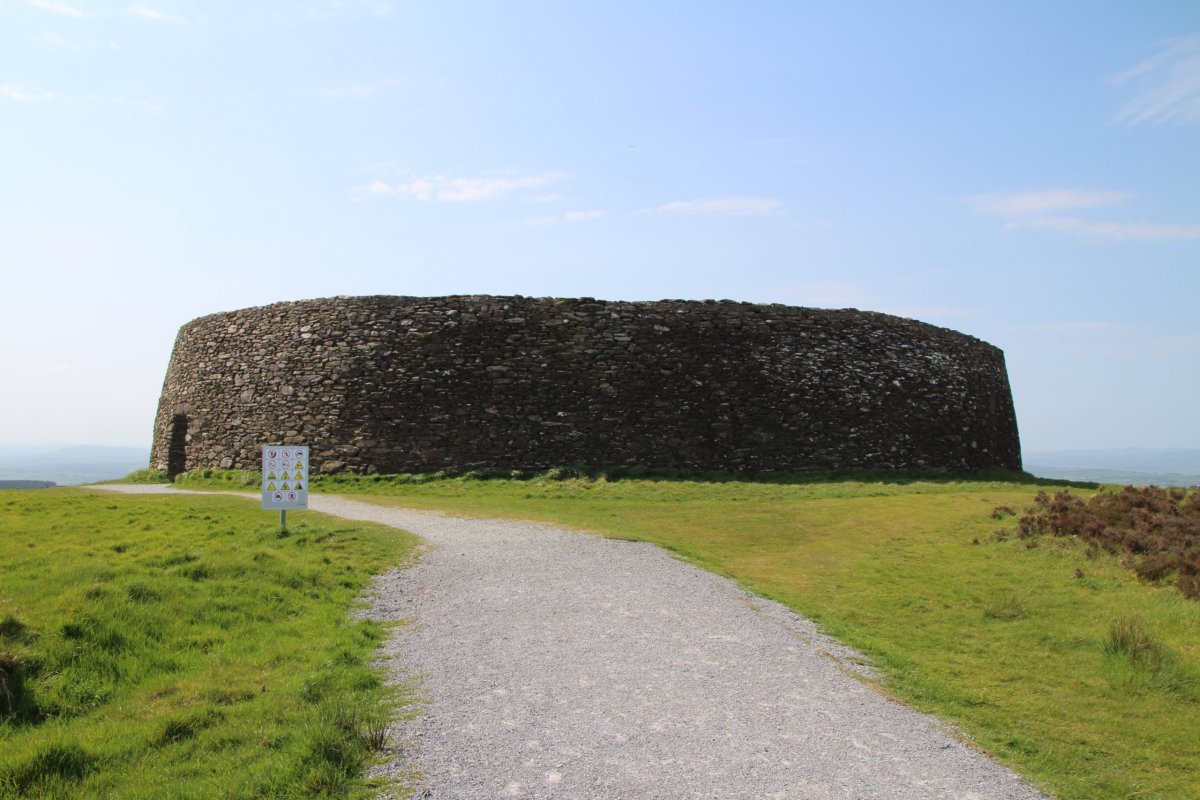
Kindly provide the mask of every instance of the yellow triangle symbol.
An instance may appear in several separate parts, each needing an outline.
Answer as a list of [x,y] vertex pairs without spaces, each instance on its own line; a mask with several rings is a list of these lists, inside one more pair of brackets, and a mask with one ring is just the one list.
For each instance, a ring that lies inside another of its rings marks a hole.
[[286,482],[281,485],[281,490],[285,491],[289,490],[289,486]]
[[303,486],[298,481],[293,488],[298,491],[303,490]]
[[296,465],[295,465],[297,470],[303,469],[304,467],[303,463],[301,461],[297,461]]
[[269,474],[268,479],[271,480],[275,480],[276,476],[274,472],[273,471]]
[[293,476],[295,480],[299,480],[303,479],[303,475],[301,471],[298,470],[294,472]]
[[288,480],[289,478],[288,474],[285,470],[282,475],[282,479],[284,480]]
[[274,483],[270,483],[267,488],[268,491],[275,491],[276,487]]

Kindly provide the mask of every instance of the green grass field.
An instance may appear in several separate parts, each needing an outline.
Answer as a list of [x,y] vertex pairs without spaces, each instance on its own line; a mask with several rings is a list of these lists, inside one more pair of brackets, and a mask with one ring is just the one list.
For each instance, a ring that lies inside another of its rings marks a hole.
[[352,619],[351,610],[375,574],[404,560],[415,540],[392,529],[297,512],[289,516],[289,535],[279,535],[277,518],[240,499],[209,496],[132,496],[64,489],[0,493],[0,797],[109,798],[320,797],[370,796],[363,769],[383,745],[387,720],[402,711],[406,698],[385,689],[379,669],[371,665],[385,632],[378,624]]
[[[1183,598],[1169,583],[1143,584],[1115,558],[1063,539],[997,536],[1017,521],[997,508],[1023,509],[1041,486],[1023,482],[845,478],[771,482],[720,480],[595,480],[561,471],[528,479],[385,477],[324,479],[314,489],[389,505],[541,520],[652,543],[796,609],[865,654],[881,673],[880,690],[956,723],[972,741],[1062,800],[1196,799],[1200,746],[1200,603]],[[134,690],[96,679],[87,693],[55,680],[33,686],[38,701],[63,712],[38,725],[5,725],[0,768],[11,784],[40,769],[61,772],[55,783],[103,797],[116,770],[134,775],[128,787],[190,787],[192,796],[220,796],[232,782],[281,795],[328,790],[330,796],[351,796],[363,789],[353,776],[368,756],[357,733],[343,736],[356,757],[327,766],[312,753],[341,751],[314,745],[331,730],[356,731],[354,723],[321,727],[330,707],[347,709],[341,719],[370,719],[384,699],[374,673],[364,666],[380,637],[378,627],[350,624],[345,612],[372,572],[401,557],[409,542],[365,527],[342,528],[315,515],[298,515],[307,529],[287,539],[274,539],[273,519],[242,500],[200,497],[95,497],[57,491],[0,495],[0,503],[26,497],[4,512],[0,603],[16,605],[20,629],[3,622],[0,650],[50,648],[42,658],[69,665],[75,625],[96,643],[124,616],[139,621],[108,669],[147,674]],[[236,626],[212,628],[208,604],[245,582],[246,558],[271,565],[269,588],[251,588]],[[180,486],[232,488],[256,483],[254,476],[213,472],[186,476]],[[184,607],[191,591],[226,579],[219,597]],[[141,646],[142,627],[171,636],[170,647]],[[328,644],[318,655],[295,645],[314,639]],[[340,589],[330,565],[351,570]],[[114,609],[98,616],[89,604],[102,600]],[[306,592],[328,600],[295,606]],[[214,662],[203,649],[208,641],[223,659]],[[258,614],[277,616],[257,629]],[[209,570],[195,581],[187,570]]]
[[374,502],[479,515],[532,518],[658,544],[703,567],[734,579],[815,619],[829,632],[863,651],[882,673],[882,689],[916,707],[955,721],[976,744],[1063,800],[1187,799],[1200,798],[1200,603],[1184,599],[1169,585],[1142,584],[1114,558],[1061,539],[997,540],[996,531],[1015,528],[1015,516],[992,517],[998,506],[1020,511],[1041,487],[1010,482],[855,482],[768,483],[671,480],[439,480],[369,479],[325,480],[320,490],[359,494]]

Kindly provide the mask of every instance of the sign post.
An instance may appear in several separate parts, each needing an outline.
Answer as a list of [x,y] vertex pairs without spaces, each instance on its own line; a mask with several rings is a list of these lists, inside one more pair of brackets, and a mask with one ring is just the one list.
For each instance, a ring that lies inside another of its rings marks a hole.
[[280,530],[286,530],[286,510],[291,509],[307,509],[308,503],[309,449],[308,445],[288,445],[266,444],[262,450],[262,509],[267,510],[280,510]]

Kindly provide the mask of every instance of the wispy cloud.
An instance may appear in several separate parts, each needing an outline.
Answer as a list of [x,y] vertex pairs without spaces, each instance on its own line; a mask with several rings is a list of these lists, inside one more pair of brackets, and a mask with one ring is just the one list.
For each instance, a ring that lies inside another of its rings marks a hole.
[[606,215],[606,212],[602,210],[591,210],[587,211],[573,211],[564,213],[564,219],[569,222],[580,222],[598,219]]
[[528,226],[541,227],[554,225],[562,223],[580,223],[598,219],[607,215],[607,211],[599,210],[591,210],[589,211],[576,211],[566,212],[560,215],[554,215],[535,217],[523,220],[521,224]]
[[1183,225],[1177,224],[1155,223],[1145,221],[1125,222],[1092,221],[1073,217],[1048,216],[1019,220],[1010,220],[1005,225],[1005,230],[1039,229],[1071,234],[1087,239],[1118,241],[1162,241],[1200,239],[1200,224]]
[[1118,113],[1116,121],[1132,125],[1148,122],[1156,124],[1172,121],[1185,122],[1200,122],[1200,33],[1172,39],[1161,44],[1159,52],[1113,78],[1116,85],[1132,85],[1137,93]]
[[391,15],[394,10],[394,4],[388,0],[318,0],[309,4],[307,8],[307,16],[314,18],[325,18],[348,11],[361,10],[379,17],[386,17]]
[[1078,211],[1121,203],[1134,196],[1129,192],[1106,190],[1083,190],[1058,188],[1014,193],[981,194],[965,198],[966,202],[976,213],[1005,219],[1004,230],[1011,231],[1026,229],[1046,230],[1073,235],[1085,239],[1109,241],[1168,241],[1200,238],[1200,224],[1176,224],[1139,221],[1104,221],[1064,215],[1056,212]]
[[161,113],[165,108],[156,104],[133,98],[105,95],[86,95],[58,94],[54,92],[24,87],[12,84],[0,84],[0,98],[18,102],[35,103],[44,103],[60,102],[72,104],[84,104],[130,108],[146,112]]
[[774,213],[781,205],[781,201],[774,198],[747,196],[720,196],[696,200],[678,201],[667,203],[651,210],[656,212],[686,214],[720,214],[743,215],[762,215]]
[[44,47],[54,50],[61,51],[78,51],[80,48],[68,41],[52,33],[45,33],[37,38],[37,42]]
[[1023,192],[982,194],[968,197],[967,201],[977,213],[1004,217],[1038,213],[1049,213],[1095,207],[1121,202],[1131,197],[1131,193],[1120,191],[1075,190],[1058,188]]
[[57,95],[51,92],[27,88],[11,84],[0,84],[0,97],[20,102],[45,103],[51,102],[57,99]]
[[345,86],[325,86],[317,88],[314,93],[323,97],[339,99],[367,99],[377,95],[379,85],[369,84],[365,85],[356,84]]
[[142,4],[132,6],[129,10],[129,13],[142,19],[154,22],[168,24],[182,24],[188,21],[181,17],[171,15],[146,5]]
[[1046,331],[1073,332],[1092,332],[1113,330],[1128,327],[1120,323],[1101,321],[1071,321],[1067,322],[1053,322],[1039,323],[1028,326],[1031,330]]
[[463,202],[486,200],[526,190],[545,187],[557,182],[566,176],[562,173],[547,173],[538,175],[473,178],[449,177],[440,175],[415,179],[410,181],[393,184],[378,180],[367,187],[368,192],[378,195],[399,195],[422,201]]
[[73,5],[61,0],[25,0],[26,5],[64,15],[76,17],[87,17],[89,14]]
[[349,99],[356,100],[372,98],[385,88],[399,84],[399,80],[389,79],[355,84],[341,85],[327,84],[320,86],[313,90],[313,94],[324,97],[336,99]]

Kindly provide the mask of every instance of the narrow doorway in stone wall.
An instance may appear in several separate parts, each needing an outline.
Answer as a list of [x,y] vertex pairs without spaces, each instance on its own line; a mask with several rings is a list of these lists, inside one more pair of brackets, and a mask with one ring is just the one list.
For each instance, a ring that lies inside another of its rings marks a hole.
[[167,478],[173,481],[176,475],[186,471],[186,450],[188,426],[188,420],[185,414],[176,414],[172,419],[167,460]]

